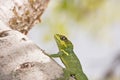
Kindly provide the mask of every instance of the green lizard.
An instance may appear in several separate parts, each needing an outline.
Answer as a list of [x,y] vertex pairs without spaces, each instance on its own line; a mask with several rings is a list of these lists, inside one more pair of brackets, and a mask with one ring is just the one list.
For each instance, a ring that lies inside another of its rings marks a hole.
[[53,58],[58,57],[60,57],[61,61],[62,61],[66,68],[64,70],[64,79],[61,80],[69,80],[70,76],[75,76],[73,77],[77,80],[88,80],[88,79],[84,73],[83,71],[79,60],[75,54],[73,50],[73,44],[70,42],[72,41],[70,41],[64,36],[59,34],[55,34],[55,36],[54,36],[59,49],[59,50],[58,54],[51,54],[50,57],[55,57]]

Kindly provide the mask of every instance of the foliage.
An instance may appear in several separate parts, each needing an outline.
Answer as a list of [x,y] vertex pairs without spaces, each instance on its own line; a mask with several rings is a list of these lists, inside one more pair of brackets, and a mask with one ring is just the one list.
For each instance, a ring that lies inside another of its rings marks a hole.
[[90,13],[95,11],[103,2],[105,0],[61,0],[57,6],[56,9],[59,13],[64,12],[64,14],[72,19],[74,19],[76,21],[82,20],[86,15]]
[[53,13],[49,13],[49,17],[50,15],[49,19],[47,16],[47,20],[43,22],[46,23],[44,24],[49,23],[47,24],[50,28],[50,30],[45,37],[46,41],[47,40],[51,39],[48,37],[48,33],[49,35],[51,34],[53,35],[55,33],[60,33],[65,34],[65,35],[69,33],[68,28],[72,27],[68,25],[71,23],[75,23],[74,24],[80,25],[80,22],[84,22],[82,21],[87,22],[83,20],[87,19],[85,18],[89,16],[89,14],[91,14],[95,12],[104,2],[106,0],[55,0],[51,5],[53,6],[54,5],[53,11],[50,11]]

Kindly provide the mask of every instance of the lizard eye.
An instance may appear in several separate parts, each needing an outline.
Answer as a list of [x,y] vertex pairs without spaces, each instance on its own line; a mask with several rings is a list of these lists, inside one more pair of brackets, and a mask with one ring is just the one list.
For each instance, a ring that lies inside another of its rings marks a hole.
[[67,38],[65,36],[61,36],[60,39],[62,40],[67,41]]

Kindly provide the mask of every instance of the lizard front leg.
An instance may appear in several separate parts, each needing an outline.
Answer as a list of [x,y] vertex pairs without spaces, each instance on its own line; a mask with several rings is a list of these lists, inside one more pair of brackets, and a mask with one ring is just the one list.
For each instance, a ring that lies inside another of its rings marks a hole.
[[61,52],[56,53],[58,54],[50,54],[47,56],[55,58],[58,57],[62,56],[63,53]]

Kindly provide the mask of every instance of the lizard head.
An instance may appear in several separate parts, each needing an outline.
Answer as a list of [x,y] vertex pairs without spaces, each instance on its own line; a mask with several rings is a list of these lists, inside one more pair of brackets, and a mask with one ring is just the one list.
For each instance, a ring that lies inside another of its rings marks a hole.
[[66,49],[73,49],[73,46],[70,40],[66,39],[68,38],[63,35],[57,34],[54,35],[54,36],[57,43],[58,47],[61,51],[62,48],[63,50]]

